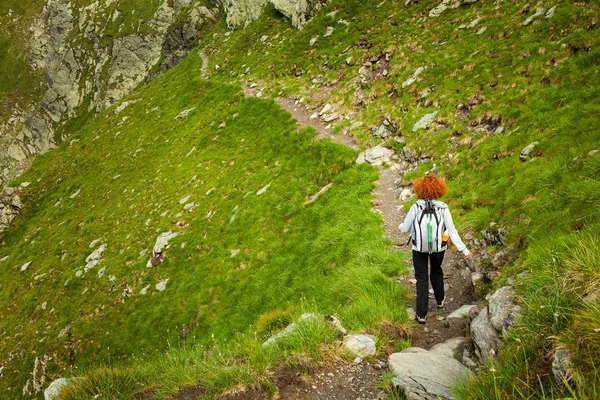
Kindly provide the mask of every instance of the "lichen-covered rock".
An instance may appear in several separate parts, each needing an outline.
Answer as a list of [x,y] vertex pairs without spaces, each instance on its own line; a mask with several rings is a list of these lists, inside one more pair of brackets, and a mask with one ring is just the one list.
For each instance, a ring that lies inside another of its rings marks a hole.
[[489,308],[490,322],[496,330],[501,330],[509,325],[508,321],[512,311],[515,306],[514,302],[515,298],[514,289],[510,286],[505,286],[493,293],[489,300]]
[[61,391],[68,385],[70,380],[65,378],[60,378],[53,381],[44,391],[44,400],[59,400],[60,398],[59,396]]
[[231,28],[243,26],[247,26],[251,22],[259,18],[268,2],[268,0],[216,0],[216,3],[222,5],[227,15],[226,19],[227,25]]
[[496,331],[489,321],[488,311],[487,307],[480,311],[476,318],[472,321],[470,327],[471,337],[475,348],[475,352],[480,361],[483,361],[489,357],[496,358],[497,350],[499,343],[499,339]]
[[424,115],[419,121],[415,123],[412,129],[412,132],[416,132],[417,130],[430,128],[430,126],[434,121],[438,113],[438,111],[437,111]]
[[323,2],[319,0],[269,0],[272,5],[280,12],[289,19],[294,27],[301,29],[316,13],[321,6]]

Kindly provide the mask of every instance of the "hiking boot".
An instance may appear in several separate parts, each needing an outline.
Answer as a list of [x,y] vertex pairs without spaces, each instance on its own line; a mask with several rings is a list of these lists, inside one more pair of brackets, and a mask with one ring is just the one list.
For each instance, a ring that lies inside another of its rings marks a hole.
[[440,309],[444,307],[445,297],[441,302],[437,302],[437,307]]
[[425,324],[426,320],[426,319],[427,318],[423,317],[416,316],[415,319],[419,324]]

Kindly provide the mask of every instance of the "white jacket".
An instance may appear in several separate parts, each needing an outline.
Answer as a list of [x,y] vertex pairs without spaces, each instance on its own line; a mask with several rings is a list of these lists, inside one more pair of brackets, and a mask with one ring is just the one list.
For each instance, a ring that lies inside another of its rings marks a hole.
[[[460,252],[467,256],[470,252],[462,241],[454,225],[448,206],[443,202],[437,200],[433,200],[433,205],[438,208],[442,209],[443,222],[452,242]],[[411,233],[413,239],[415,239],[415,232],[413,231],[413,224],[417,214],[417,204],[421,206],[425,206],[425,200],[418,200],[410,209],[403,223],[399,226],[400,232],[412,232]],[[414,244],[413,244],[412,250],[420,251]]]

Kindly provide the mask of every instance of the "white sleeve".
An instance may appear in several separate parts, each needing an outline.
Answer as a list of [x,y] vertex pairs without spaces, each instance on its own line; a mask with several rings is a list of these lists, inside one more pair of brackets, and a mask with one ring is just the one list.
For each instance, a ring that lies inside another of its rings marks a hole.
[[452,217],[448,208],[446,208],[443,213],[444,223],[452,242],[456,247],[458,251],[462,252],[464,255],[468,255],[470,252],[462,241],[455,227],[453,222]]
[[413,205],[410,209],[404,221],[399,227],[400,231],[403,232],[410,232],[412,228],[413,223],[416,216],[416,205]]

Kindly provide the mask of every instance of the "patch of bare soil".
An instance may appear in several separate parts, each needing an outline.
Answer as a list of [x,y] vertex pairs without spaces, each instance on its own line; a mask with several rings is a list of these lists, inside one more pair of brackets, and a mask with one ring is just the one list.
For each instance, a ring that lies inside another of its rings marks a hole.
[[275,382],[277,386],[280,399],[301,400],[311,400],[315,399],[328,400],[350,399],[377,400],[386,398],[385,392],[376,386],[381,382],[386,363],[385,359],[376,361],[346,364],[327,369],[305,376],[296,369],[288,366],[281,367],[274,375]]

